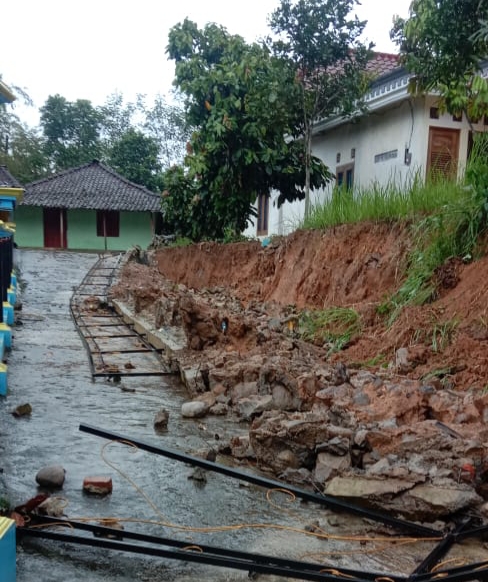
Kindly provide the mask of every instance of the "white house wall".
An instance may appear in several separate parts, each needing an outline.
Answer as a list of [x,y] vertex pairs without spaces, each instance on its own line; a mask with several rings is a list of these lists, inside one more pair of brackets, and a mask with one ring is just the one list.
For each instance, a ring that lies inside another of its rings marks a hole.
[[[312,150],[314,155],[322,159],[335,177],[337,167],[354,163],[354,187],[356,191],[369,188],[374,184],[385,186],[392,182],[399,187],[404,187],[416,176],[425,179],[428,151],[429,127],[460,129],[459,164],[459,176],[463,173],[466,161],[470,127],[466,120],[456,121],[448,114],[441,114],[438,119],[430,119],[430,108],[436,106],[436,96],[413,98],[409,96],[404,85],[401,94],[397,94],[395,99],[382,108],[381,102],[371,103],[369,112],[355,122],[349,121],[329,128],[325,125],[323,131],[314,137]],[[285,203],[279,210],[276,205],[277,194],[273,194],[270,201],[269,210],[268,235],[285,235],[296,229],[304,215],[304,201]],[[312,205],[323,202],[331,193],[335,183],[334,178],[326,190],[313,192],[311,196]],[[254,223],[243,233],[248,236],[256,236],[256,227]],[[488,128],[482,124],[476,124],[474,128],[482,132]],[[406,162],[405,153],[411,154],[410,160]]]

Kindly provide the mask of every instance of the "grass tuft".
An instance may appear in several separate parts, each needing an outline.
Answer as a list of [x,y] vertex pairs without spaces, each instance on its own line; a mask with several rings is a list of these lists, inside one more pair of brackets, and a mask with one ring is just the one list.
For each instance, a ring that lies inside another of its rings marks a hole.
[[467,261],[474,257],[478,240],[488,229],[488,133],[476,135],[464,178],[460,182],[438,177],[425,183],[418,174],[407,184],[401,187],[393,181],[385,186],[376,184],[367,190],[356,190],[336,189],[330,199],[312,209],[311,215],[302,222],[301,227],[311,229],[323,229],[338,225],[366,221],[390,221],[407,220],[411,224],[412,236],[415,245],[409,257],[404,282],[398,290],[378,306],[378,313],[387,316],[390,325],[406,305],[421,305],[436,299],[435,271],[448,260],[457,257]]
[[361,329],[361,319],[359,314],[355,310],[348,308],[334,307],[325,310],[305,311],[300,315],[298,328],[300,337],[306,341],[328,346],[328,354],[344,349],[351,341],[353,337],[359,333]]

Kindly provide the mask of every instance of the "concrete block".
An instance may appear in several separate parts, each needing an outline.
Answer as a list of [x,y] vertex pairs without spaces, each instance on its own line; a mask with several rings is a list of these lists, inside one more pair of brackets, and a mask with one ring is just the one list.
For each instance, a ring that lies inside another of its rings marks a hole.
[[0,396],[6,396],[8,388],[7,377],[7,365],[3,363],[0,363]]
[[12,306],[15,305],[16,301],[16,291],[11,285],[7,290],[7,299],[8,301]]

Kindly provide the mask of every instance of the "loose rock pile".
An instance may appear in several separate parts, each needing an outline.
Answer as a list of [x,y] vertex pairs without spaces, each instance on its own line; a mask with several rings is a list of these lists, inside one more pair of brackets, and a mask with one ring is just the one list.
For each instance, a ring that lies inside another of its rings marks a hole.
[[460,392],[448,388],[435,377],[428,381],[410,379],[402,374],[414,359],[423,355],[402,347],[388,365],[374,371],[348,366],[338,360],[330,361],[325,348],[302,341],[296,332],[294,307],[250,301],[245,305],[224,287],[196,290],[168,281],[154,267],[128,262],[111,294],[145,320],[150,329],[184,331],[186,347],[166,352],[167,361],[178,370],[192,400],[184,405],[182,415],[190,417],[201,417],[208,414],[235,416],[236,420],[249,423],[249,435],[221,443],[220,452],[230,452],[236,459],[251,460],[261,469],[288,481],[314,487],[320,491],[418,520],[435,520],[469,508],[482,512],[488,495],[488,394],[477,391]]

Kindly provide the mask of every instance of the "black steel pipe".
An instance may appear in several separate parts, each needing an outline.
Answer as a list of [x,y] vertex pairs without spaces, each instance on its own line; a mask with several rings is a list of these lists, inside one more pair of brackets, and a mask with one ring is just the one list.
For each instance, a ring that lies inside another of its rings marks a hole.
[[416,577],[416,582],[430,582],[434,580],[438,581],[446,579],[447,577],[451,577],[451,580],[466,574],[479,573],[486,575],[488,575],[488,561],[484,561],[451,568],[447,570],[441,569],[426,573],[420,574]]
[[178,452],[173,450],[160,447],[110,431],[80,423],[79,430],[100,437],[128,444],[130,443],[142,450],[196,466],[250,483],[270,489],[285,489],[297,497],[312,502],[337,510],[360,516],[378,522],[392,526],[397,529],[412,532],[418,535],[428,537],[436,537],[444,535],[436,530],[411,522],[395,518],[389,515],[381,513],[348,503],[332,497],[311,492],[293,487],[288,484],[251,474],[229,467]]
[[[258,563],[236,558],[231,558],[221,555],[209,555],[195,550],[169,550],[157,547],[150,547],[99,538],[94,539],[55,532],[28,528],[18,528],[19,539],[26,536],[82,545],[154,556],[165,558],[229,568],[247,571],[251,573],[258,573],[274,575],[303,580],[337,582],[344,582],[344,577],[325,572],[316,572],[276,566],[269,564]],[[354,579],[353,582],[371,582],[370,579]]]
[[[196,543],[190,544],[186,541],[156,536],[81,522],[75,520],[52,518],[53,517],[31,515],[31,523],[36,526],[43,525],[61,526],[90,532],[97,536],[122,540],[123,538],[151,544],[162,545],[183,549],[190,545],[207,555],[223,556],[228,558],[244,560],[254,564],[265,564],[290,569],[323,573],[327,569],[333,569],[340,576],[347,577],[348,582],[358,582],[365,579],[371,582],[385,575],[377,572],[362,572],[350,569],[330,567],[315,563],[294,560],[224,548]],[[387,575],[394,582],[405,582],[407,577]],[[21,529],[22,534],[29,535],[30,526]]]
[[447,534],[444,538],[417,567],[408,578],[408,582],[412,582],[417,580],[419,574],[425,573],[431,570],[440,559],[445,556],[452,546],[456,543],[458,534],[470,524],[470,518],[467,518],[452,531]]

